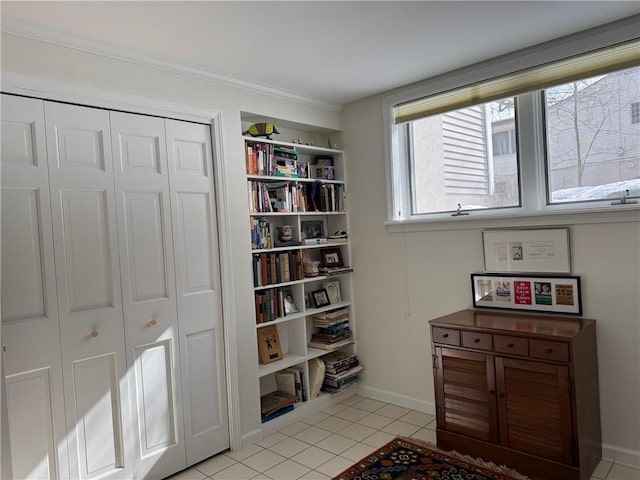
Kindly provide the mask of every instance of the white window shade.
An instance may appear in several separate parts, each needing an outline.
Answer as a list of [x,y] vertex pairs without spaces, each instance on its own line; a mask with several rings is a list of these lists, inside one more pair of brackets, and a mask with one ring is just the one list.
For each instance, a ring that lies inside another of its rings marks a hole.
[[394,107],[394,122],[398,124],[499,99],[513,96],[535,90],[541,90],[556,85],[613,71],[640,65],[640,40],[634,40],[614,46],[558,61],[530,68],[453,90],[399,104]]

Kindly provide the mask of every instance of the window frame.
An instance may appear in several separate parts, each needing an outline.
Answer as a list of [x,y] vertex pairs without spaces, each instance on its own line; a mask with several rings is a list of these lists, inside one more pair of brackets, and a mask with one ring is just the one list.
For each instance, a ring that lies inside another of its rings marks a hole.
[[640,204],[612,205],[608,202],[600,201],[576,203],[571,202],[548,204],[544,110],[542,91],[525,93],[517,96],[519,112],[516,119],[518,134],[518,145],[521,206],[471,211],[469,215],[452,216],[451,212],[417,215],[411,214],[411,183],[409,161],[399,155],[401,147],[406,149],[405,127],[394,123],[393,111],[395,105],[480,82],[529,67],[562,59],[637,38],[637,18],[629,18],[560,39],[446,73],[395,91],[382,98],[385,153],[385,170],[387,178],[387,228],[391,231],[433,230],[538,225],[559,225],[569,223],[640,221]]

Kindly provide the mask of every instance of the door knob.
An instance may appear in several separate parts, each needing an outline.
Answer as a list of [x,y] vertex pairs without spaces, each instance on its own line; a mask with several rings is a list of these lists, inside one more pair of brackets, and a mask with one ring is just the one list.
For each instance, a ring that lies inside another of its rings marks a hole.
[[94,338],[98,337],[99,333],[96,331],[92,331],[91,333],[91,337]]
[[154,326],[157,325],[157,321],[156,319],[152,319],[149,323],[150,326]]

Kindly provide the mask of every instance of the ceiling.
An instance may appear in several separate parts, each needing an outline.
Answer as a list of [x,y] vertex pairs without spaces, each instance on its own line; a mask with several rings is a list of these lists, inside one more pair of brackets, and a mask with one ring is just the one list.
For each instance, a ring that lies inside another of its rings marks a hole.
[[337,107],[361,98],[565,35],[640,13],[640,2],[634,1],[437,1],[288,1],[142,1],[38,2],[1,0],[2,31],[176,70],[222,82]]

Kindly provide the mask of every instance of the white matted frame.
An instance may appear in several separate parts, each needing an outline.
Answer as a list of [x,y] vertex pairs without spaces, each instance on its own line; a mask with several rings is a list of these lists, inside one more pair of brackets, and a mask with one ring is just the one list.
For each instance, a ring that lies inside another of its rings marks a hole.
[[571,273],[569,230],[567,226],[557,228],[525,229],[506,229],[482,230],[485,272],[526,272]]
[[489,308],[532,311],[582,315],[580,276],[567,276],[555,275],[533,276],[521,274],[502,274],[472,273],[471,277],[473,304],[474,308]]

